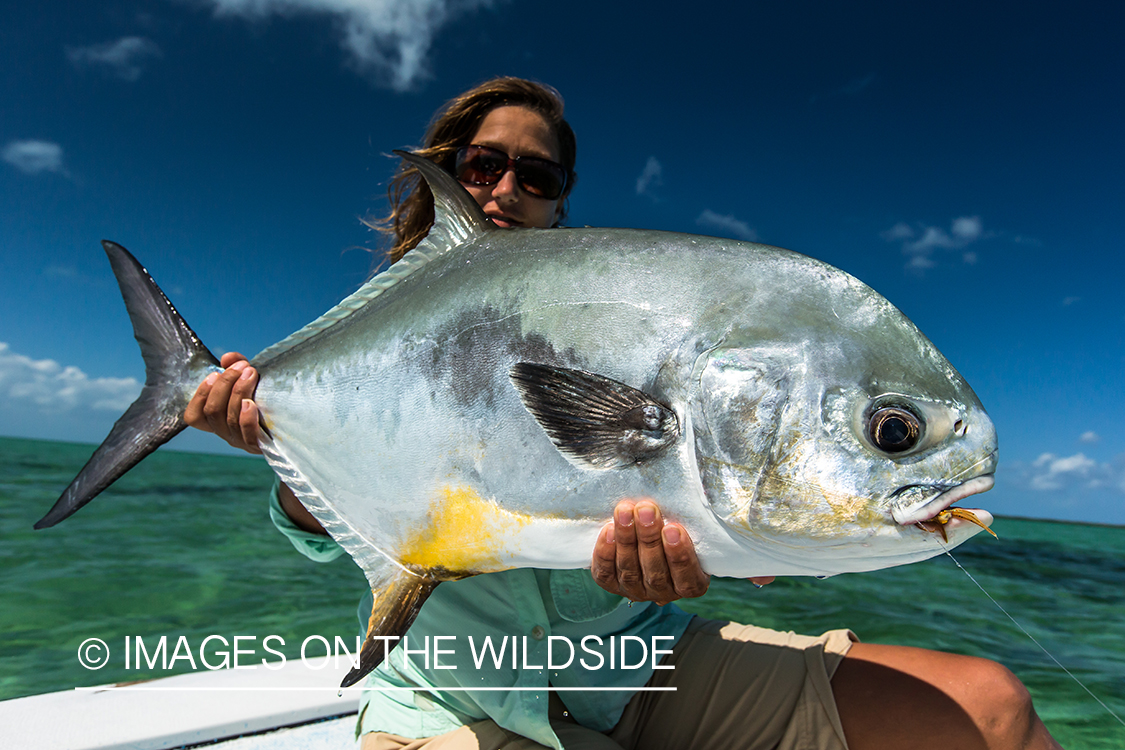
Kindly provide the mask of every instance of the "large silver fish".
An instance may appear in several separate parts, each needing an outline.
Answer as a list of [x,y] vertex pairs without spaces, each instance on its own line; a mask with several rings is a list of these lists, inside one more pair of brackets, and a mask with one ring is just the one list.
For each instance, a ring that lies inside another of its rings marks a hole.
[[[756,244],[662,232],[599,229],[497,230],[455,180],[426,160],[404,155],[420,169],[436,195],[436,223],[423,244],[316,321],[253,358],[261,376],[256,397],[268,435],[261,445],[272,468],[365,571],[376,601],[360,665],[344,683],[352,684],[378,664],[384,652],[375,637],[401,635],[438,582],[515,567],[579,568],[588,566],[597,534],[623,496],[646,495],[689,529],[705,570],[720,576],[823,575],[873,570],[927,559],[970,538],[993,519],[986,511],[948,508],[953,502],[990,488],[998,454],[994,427],[969,385],[909,320],[875,291],[835,267],[792,252]],[[195,388],[218,364],[136,260],[119,246],[104,242],[132,319],[149,375],[142,393],[37,529],[65,519],[184,426],[182,413]]]

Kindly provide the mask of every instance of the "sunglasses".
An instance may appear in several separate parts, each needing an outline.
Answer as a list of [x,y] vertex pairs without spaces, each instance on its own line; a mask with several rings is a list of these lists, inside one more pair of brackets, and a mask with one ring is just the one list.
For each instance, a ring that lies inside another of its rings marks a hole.
[[557,200],[566,188],[567,174],[563,166],[547,159],[525,156],[512,158],[506,153],[486,146],[470,145],[457,150],[453,172],[453,176],[461,182],[474,185],[496,185],[508,170],[513,170],[520,188],[533,196],[549,200]]

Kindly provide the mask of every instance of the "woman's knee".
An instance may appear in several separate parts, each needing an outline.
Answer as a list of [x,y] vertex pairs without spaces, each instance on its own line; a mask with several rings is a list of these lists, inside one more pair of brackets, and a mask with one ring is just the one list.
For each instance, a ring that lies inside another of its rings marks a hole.
[[957,701],[973,718],[990,748],[1022,748],[1027,746],[1037,720],[1029,690],[1009,669],[998,663],[983,658],[971,658],[960,672],[967,693]]
[[[888,727],[902,727],[900,739],[922,746],[941,748],[956,746],[996,749],[1055,746],[1033,710],[1030,696],[1025,686],[1006,667],[987,659],[906,647],[856,643],[833,677],[833,688],[849,745],[858,748],[896,747],[887,739]],[[927,716],[938,723],[927,736],[933,741],[919,745],[915,731],[905,728],[912,717]]]

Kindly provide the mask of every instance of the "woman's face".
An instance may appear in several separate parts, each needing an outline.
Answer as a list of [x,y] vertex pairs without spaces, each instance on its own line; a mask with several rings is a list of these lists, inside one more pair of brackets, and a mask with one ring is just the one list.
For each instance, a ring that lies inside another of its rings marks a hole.
[[[502,106],[489,111],[471,140],[471,144],[491,147],[507,153],[511,159],[528,155],[558,162],[559,156],[556,140],[548,124],[541,115],[521,106]],[[563,199],[547,200],[527,192],[518,185],[514,171],[508,169],[495,185],[475,185],[462,183],[480,206],[496,225],[503,228],[515,226],[545,228],[553,226],[559,215]]]

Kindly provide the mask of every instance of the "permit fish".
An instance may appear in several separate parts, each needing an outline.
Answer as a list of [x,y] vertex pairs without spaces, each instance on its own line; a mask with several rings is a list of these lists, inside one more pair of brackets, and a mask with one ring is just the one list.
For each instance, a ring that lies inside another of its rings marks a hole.
[[[433,589],[443,581],[518,567],[569,569],[588,567],[597,535],[622,497],[645,495],[688,528],[705,571],[717,576],[822,576],[873,570],[925,560],[967,540],[993,520],[989,513],[952,504],[991,488],[998,454],[995,428],[969,385],[926,337],[884,297],[838,268],[788,250],[731,240],[653,231],[602,229],[497,229],[455,180],[426,159],[398,152],[420,170],[435,195],[436,222],[423,243],[317,320],[252,358],[268,464],[366,573],[375,601],[359,663],[343,682],[352,685],[382,661],[386,636],[402,636]],[[104,242],[146,362],[144,390],[36,529],[54,525],[73,513],[185,426],[183,412],[200,381],[221,367],[140,264],[122,246]]]

